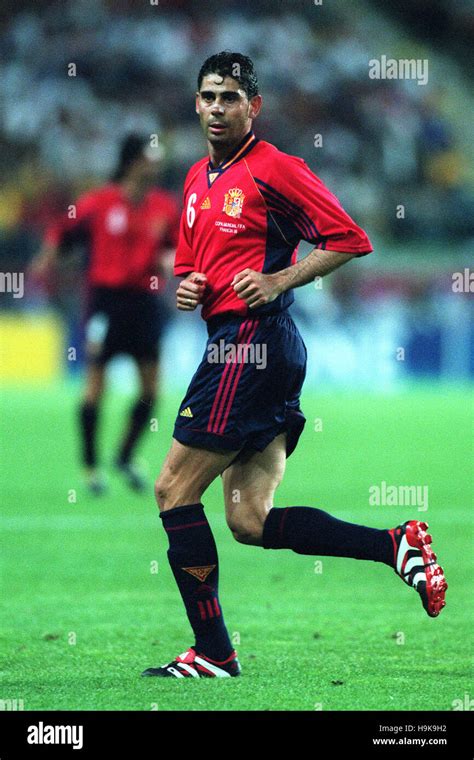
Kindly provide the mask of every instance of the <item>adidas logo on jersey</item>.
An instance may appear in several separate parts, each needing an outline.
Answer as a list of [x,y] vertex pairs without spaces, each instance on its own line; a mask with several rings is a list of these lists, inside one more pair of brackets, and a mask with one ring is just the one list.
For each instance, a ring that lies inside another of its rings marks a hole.
[[211,204],[209,196],[203,201],[203,202],[200,207],[201,210],[206,210],[211,208]]
[[189,418],[193,418],[193,415],[191,410],[189,406],[179,413],[179,416],[181,416]]

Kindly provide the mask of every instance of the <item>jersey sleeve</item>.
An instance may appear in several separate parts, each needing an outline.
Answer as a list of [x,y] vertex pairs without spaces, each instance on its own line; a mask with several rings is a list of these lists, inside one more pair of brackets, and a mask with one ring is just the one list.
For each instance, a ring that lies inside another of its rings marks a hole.
[[338,199],[310,169],[302,159],[291,156],[285,156],[285,160],[278,164],[278,174],[272,180],[273,187],[269,187],[266,191],[274,200],[280,210],[293,224],[299,237],[321,249],[359,255],[369,254],[373,249],[367,234],[360,228],[343,208]]
[[183,203],[183,208],[180,221],[179,230],[178,243],[175,255],[174,268],[174,275],[179,276],[184,276],[195,270],[195,257],[192,249],[191,232],[187,219],[189,214],[194,214],[195,210],[193,206],[188,209],[188,204],[193,196],[189,196],[190,188],[190,178],[195,174],[193,166],[188,173],[184,184]]
[[187,223],[186,216],[186,212],[184,208],[181,217],[178,241],[178,245],[176,250],[174,266],[174,274],[178,276],[186,275],[194,270],[194,253],[193,253],[190,241],[190,230]]
[[75,231],[79,231],[88,227],[97,209],[98,192],[88,192],[79,197],[75,203],[70,205],[68,211],[62,215],[46,229],[44,236],[44,242],[49,245],[59,246],[69,236],[73,235]]

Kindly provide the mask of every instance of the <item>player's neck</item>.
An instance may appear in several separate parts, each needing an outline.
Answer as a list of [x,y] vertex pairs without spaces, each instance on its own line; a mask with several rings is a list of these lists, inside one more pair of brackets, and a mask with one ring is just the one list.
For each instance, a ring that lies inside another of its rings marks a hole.
[[251,127],[245,131],[231,144],[221,145],[216,145],[212,144],[208,141],[209,158],[213,166],[219,166],[226,158],[232,154],[252,129]]

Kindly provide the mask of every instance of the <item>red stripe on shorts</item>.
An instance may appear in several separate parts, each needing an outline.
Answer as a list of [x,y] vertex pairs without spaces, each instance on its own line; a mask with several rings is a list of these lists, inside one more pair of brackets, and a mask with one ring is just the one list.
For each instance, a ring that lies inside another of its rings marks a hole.
[[[227,362],[220,380],[214,401],[211,410],[207,430],[209,432],[217,432],[217,428],[220,417],[218,410],[220,410],[227,394],[227,388],[237,365],[235,362]],[[240,343],[244,333],[247,333],[251,326],[248,320],[245,320],[240,326],[237,338],[237,345]],[[215,422],[215,416],[218,412],[218,418]]]

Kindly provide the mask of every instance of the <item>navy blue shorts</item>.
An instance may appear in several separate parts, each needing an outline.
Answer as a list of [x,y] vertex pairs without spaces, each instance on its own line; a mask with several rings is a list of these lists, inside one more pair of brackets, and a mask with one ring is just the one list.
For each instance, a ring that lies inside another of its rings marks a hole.
[[306,420],[300,408],[300,395],[306,372],[307,351],[302,338],[290,315],[285,312],[278,315],[242,318],[223,315],[212,318],[207,323],[209,337],[203,357],[180,406],[174,429],[174,438],[184,444],[212,450],[253,450],[262,451],[278,434],[287,431],[287,457],[291,454],[297,444]]

